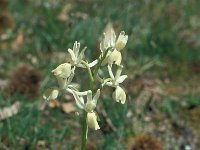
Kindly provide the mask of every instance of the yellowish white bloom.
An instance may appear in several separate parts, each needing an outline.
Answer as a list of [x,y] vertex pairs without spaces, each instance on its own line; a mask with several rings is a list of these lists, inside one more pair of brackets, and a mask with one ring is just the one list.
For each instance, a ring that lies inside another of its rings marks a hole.
[[97,121],[97,117],[95,113],[94,112],[90,112],[88,113],[87,114],[87,123],[90,128],[96,130],[100,129],[99,125]]
[[50,101],[48,100],[52,100],[56,99],[59,93],[59,89],[57,88],[50,88],[48,89],[44,92],[43,97],[44,99]]
[[82,67],[81,62],[84,58],[84,53],[86,49],[85,47],[80,53],[79,51],[80,47],[80,43],[76,41],[75,42],[73,46],[73,49],[68,49],[68,51],[71,57],[72,63],[72,65],[74,65],[78,67]]
[[[100,44],[100,48],[101,52],[99,58],[90,63],[85,58],[84,51],[85,53],[86,47],[80,52],[80,43],[76,41],[75,42],[72,49],[67,49],[70,55],[71,63],[64,63],[60,65],[52,71],[58,82],[59,87],[51,88],[45,91],[43,98],[47,100],[57,99],[59,92],[65,91],[72,94],[78,107],[84,110],[84,113],[87,113],[87,118],[85,118],[89,127],[95,130],[101,129],[97,120],[97,116],[94,111],[97,105],[97,102],[100,96],[100,89],[98,89],[94,95],[94,97],[91,90],[87,90],[80,93],[75,86],[71,83],[74,77],[76,67],[80,67],[87,70],[90,78],[90,82],[92,86],[89,88],[93,88],[94,82],[97,78],[102,84],[102,88],[105,85],[116,88],[112,94],[112,98],[116,101],[124,104],[126,100],[126,94],[124,90],[120,87],[120,83],[122,83],[127,77],[127,75],[121,75],[123,66],[121,66],[122,56],[121,52],[127,43],[128,37],[123,30],[117,38],[114,30],[110,24],[105,32],[102,40]],[[108,71],[110,77],[101,79],[100,77],[103,73],[101,75],[100,69],[101,65],[107,65]],[[114,76],[112,69],[116,67],[112,67],[114,63],[118,67]],[[92,67],[96,65],[97,64],[96,68],[90,69]]]
[[118,68],[116,72],[116,73],[115,77],[114,74],[113,74],[111,66],[108,65],[108,71],[110,76],[110,80],[107,81],[109,82],[104,83],[107,85],[112,87],[116,87],[120,85],[119,84],[123,82],[128,76],[126,75],[121,75],[123,67],[124,66],[118,66]]
[[71,65],[72,64],[66,63],[59,65],[56,69],[52,70],[52,71],[58,82],[60,90],[61,89],[62,89],[68,86],[71,82],[74,76],[74,72],[75,68],[74,66],[72,70]]
[[123,31],[122,30],[116,42],[115,48],[119,51],[121,51],[125,46],[128,40],[128,35],[125,35],[125,32]]
[[101,43],[100,44],[100,48],[101,52],[102,52],[111,47],[114,48],[115,47],[116,35],[114,30],[113,29],[112,27],[109,32],[106,34],[107,33],[103,33],[103,38]]
[[67,78],[70,76],[71,72],[71,64],[69,63],[65,63],[60,65],[59,65],[56,69],[52,70],[52,74],[53,72],[56,77]]
[[[84,53],[86,49],[86,47],[80,52],[79,53],[80,47],[80,43],[76,41],[75,42],[73,48],[74,49],[68,49],[68,51],[71,57],[72,63],[72,65],[78,67],[85,68],[85,67],[82,63],[83,60],[85,56],[84,57]],[[87,65],[90,67],[92,67],[96,65],[98,61],[96,60],[95,60]]]
[[112,98],[118,102],[121,102],[121,104],[124,104],[126,100],[126,95],[124,90],[119,86],[118,85],[112,95]]
[[116,41],[116,36],[114,31],[112,28],[108,34],[105,34],[104,32],[104,37],[101,43],[100,44],[100,48],[101,52],[102,52],[109,48],[112,48],[112,50],[109,50],[105,59],[102,64],[102,65],[106,65],[107,64],[112,66],[112,64],[120,65],[122,60],[122,56],[120,51],[124,48],[127,42],[128,38],[128,36],[124,34],[126,33],[123,31],[121,31],[121,32],[117,40]]
[[124,31],[121,31],[116,41],[116,36],[115,32],[111,27],[110,32],[106,33],[108,34],[104,33],[103,36],[103,38],[101,43],[100,44],[100,48],[101,52],[102,52],[109,48],[112,48],[117,50],[120,51],[124,48],[128,40],[128,36],[127,34],[126,36]]
[[[66,90],[71,93],[72,93],[75,99],[77,106],[81,109],[83,109],[88,112],[92,112],[95,108],[97,103],[97,101],[100,95],[100,90],[99,88],[94,96],[93,98],[92,95],[92,91],[90,90],[83,92],[79,92],[74,90],[68,89]],[[87,95],[87,101],[85,104],[84,100],[83,96],[84,96]]]

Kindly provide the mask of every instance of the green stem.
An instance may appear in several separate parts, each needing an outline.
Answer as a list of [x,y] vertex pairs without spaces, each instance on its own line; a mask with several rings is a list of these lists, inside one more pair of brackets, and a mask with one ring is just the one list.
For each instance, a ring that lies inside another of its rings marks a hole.
[[108,52],[110,49],[109,47],[105,52],[104,52],[102,57],[98,59],[98,62],[94,70],[93,75],[94,73],[93,77],[95,78],[100,67],[103,61],[106,57]]
[[[103,54],[103,56],[99,58],[96,68],[94,69],[93,76],[91,70],[87,63],[84,61],[82,61],[83,65],[87,67],[86,68],[88,69],[89,76],[90,78],[89,89],[93,90],[92,89],[94,84],[94,79],[95,79],[99,69],[100,68],[103,61],[106,57],[108,52],[110,49],[109,47]],[[81,150],[86,150],[87,135],[88,131],[87,118],[87,113],[84,109],[83,111],[82,124],[81,139]]]
[[89,88],[91,91],[92,85],[90,85],[94,82],[94,78],[93,77],[92,72],[88,64],[89,63],[87,63],[84,61],[82,61],[83,65],[87,68],[89,74],[90,80]]
[[82,126],[81,142],[81,150],[86,150],[87,135],[88,131],[87,118],[87,113],[84,109],[83,111]]

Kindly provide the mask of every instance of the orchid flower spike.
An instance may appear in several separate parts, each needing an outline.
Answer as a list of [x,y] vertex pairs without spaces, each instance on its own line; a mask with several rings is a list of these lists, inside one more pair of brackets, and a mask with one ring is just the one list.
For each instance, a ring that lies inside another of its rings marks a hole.
[[119,66],[116,72],[116,73],[115,77],[112,71],[112,69],[110,65],[108,65],[108,71],[110,76],[110,80],[107,80],[107,82],[103,84],[113,87],[115,87],[119,86],[119,84],[123,82],[128,76],[126,75],[121,75],[123,67],[124,66]]

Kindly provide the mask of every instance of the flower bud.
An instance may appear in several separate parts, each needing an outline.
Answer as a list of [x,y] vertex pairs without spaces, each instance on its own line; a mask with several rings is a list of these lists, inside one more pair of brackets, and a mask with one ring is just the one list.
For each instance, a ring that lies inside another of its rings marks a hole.
[[89,113],[87,113],[87,123],[90,128],[96,130],[100,129],[99,125],[97,121],[97,117],[95,113],[93,112]]
[[117,86],[115,91],[114,91],[112,95],[113,99],[117,101],[118,103],[120,100],[121,104],[124,104],[126,100],[126,95],[124,90],[119,86]]
[[123,31],[122,30],[116,42],[115,48],[119,51],[123,49],[125,46],[127,42],[128,38],[128,36],[124,34],[126,33]]
[[45,100],[52,100],[56,99],[59,93],[59,90],[56,88],[50,88],[48,89],[44,92],[43,97]]

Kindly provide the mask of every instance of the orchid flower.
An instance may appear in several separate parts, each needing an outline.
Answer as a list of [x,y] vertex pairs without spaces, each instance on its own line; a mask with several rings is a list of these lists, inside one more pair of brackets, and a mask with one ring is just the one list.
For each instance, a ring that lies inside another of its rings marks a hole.
[[[95,130],[101,129],[100,128],[97,121],[97,117],[95,113],[94,112],[95,106],[96,108],[97,101],[100,95],[100,90],[99,88],[93,98],[92,95],[92,91],[90,90],[83,92],[79,92],[74,90],[68,89],[67,90],[68,92],[73,94],[74,97],[77,105],[80,109],[84,109],[87,113],[87,123],[89,127]],[[87,101],[85,104],[84,100],[83,96],[84,96],[87,95]]]
[[[67,90],[68,92],[73,94],[74,97],[77,105],[80,109],[83,109],[88,112],[92,112],[95,108],[97,103],[97,101],[100,95],[100,90],[99,88],[94,96],[93,98],[92,95],[92,91],[90,90],[83,92],[79,92],[74,90],[68,89]],[[85,103],[83,96],[84,96],[87,95],[87,102]]]
[[128,40],[128,36],[127,34],[126,36],[124,31],[121,31],[116,41],[116,35],[114,30],[112,29],[111,28],[110,32],[106,33],[108,34],[104,33],[103,36],[103,38],[101,43],[100,44],[100,48],[101,52],[102,52],[111,47],[114,49],[119,50],[117,51],[121,51],[125,46]]
[[[81,63],[83,60],[85,56],[84,57],[84,53],[86,49],[86,47],[80,52],[79,53],[80,47],[80,43],[76,41],[75,42],[73,46],[73,49],[68,49],[68,51],[71,57],[72,63],[72,65],[78,67],[85,68],[85,66]],[[87,65],[90,67],[92,67],[96,65],[98,61],[96,60],[95,60]]]
[[71,64],[67,63],[66,63],[59,65],[56,69],[52,70],[52,71],[58,82],[59,88],[62,89],[66,88],[71,82],[74,76],[75,67],[71,68]]
[[121,31],[119,36],[117,40],[116,41],[116,36],[114,31],[115,30],[111,29],[110,33],[106,34],[104,32],[104,36],[102,42],[100,44],[100,48],[101,52],[105,51],[105,49],[109,49],[107,48],[112,47],[113,49],[114,50],[109,50],[105,59],[102,64],[102,65],[106,65],[107,64],[112,66],[112,64],[115,64],[119,66],[121,64],[122,56],[120,51],[124,48],[127,42],[128,38],[128,36],[124,34],[126,33],[123,31]]
[[110,65],[108,65],[108,71],[110,76],[110,80],[107,80],[107,82],[103,84],[113,87],[115,87],[119,86],[119,84],[123,82],[128,76],[126,75],[121,75],[121,74],[123,67],[124,66],[119,66],[116,72],[116,73],[115,77],[112,71],[112,69]]

